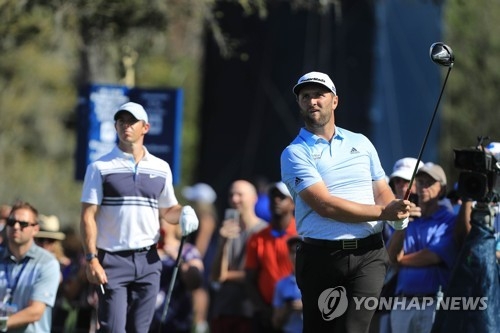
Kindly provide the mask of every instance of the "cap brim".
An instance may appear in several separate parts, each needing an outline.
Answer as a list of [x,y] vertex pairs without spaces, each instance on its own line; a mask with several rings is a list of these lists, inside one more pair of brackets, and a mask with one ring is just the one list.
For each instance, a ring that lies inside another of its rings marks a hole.
[[417,173],[417,175],[427,174],[429,176],[435,181],[440,183],[442,186],[446,186],[447,184],[445,180],[442,180],[440,176],[436,173],[430,170],[419,170]]
[[270,191],[276,190],[277,191],[283,195],[292,198],[291,194],[285,184],[283,183],[277,182],[279,183],[275,183],[270,187]]
[[115,122],[118,118],[119,114],[124,113],[122,112],[127,112],[131,114],[134,118],[138,120],[134,114],[128,110],[119,110],[115,113],[114,118]]
[[412,175],[412,171],[410,171],[398,170],[391,174],[390,179],[392,179],[396,177],[401,178],[408,181],[411,179]]
[[66,236],[64,233],[60,232],[41,231],[40,231],[35,235],[35,238],[46,238],[58,240],[63,240],[67,237]]
[[325,84],[313,81],[304,81],[306,82],[302,82],[295,85],[292,90],[295,95],[298,96],[298,90],[300,90],[303,86],[308,85],[316,85],[324,88],[335,95],[336,95],[336,92],[332,91],[331,88],[326,85]]

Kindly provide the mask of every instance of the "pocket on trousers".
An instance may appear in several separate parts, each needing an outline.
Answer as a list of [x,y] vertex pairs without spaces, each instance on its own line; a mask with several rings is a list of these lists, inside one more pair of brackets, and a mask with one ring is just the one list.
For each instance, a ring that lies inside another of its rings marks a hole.
[[304,273],[304,247],[302,242],[298,242],[296,249],[295,266],[296,281],[299,288],[299,289],[303,289],[301,287],[303,279],[302,280],[302,276]]

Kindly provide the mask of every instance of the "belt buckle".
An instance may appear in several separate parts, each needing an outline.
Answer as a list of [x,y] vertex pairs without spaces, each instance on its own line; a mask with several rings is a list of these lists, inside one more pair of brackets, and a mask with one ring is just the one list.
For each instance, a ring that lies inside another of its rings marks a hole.
[[342,240],[342,249],[345,250],[356,250],[358,247],[358,240],[356,239],[349,239],[345,240]]
[[140,248],[134,250],[134,252],[138,252],[137,253],[149,251],[151,248],[151,246],[149,246]]

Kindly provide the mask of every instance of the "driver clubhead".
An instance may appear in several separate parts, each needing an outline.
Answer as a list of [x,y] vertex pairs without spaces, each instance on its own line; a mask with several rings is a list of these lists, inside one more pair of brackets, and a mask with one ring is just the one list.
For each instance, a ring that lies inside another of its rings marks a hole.
[[445,44],[441,42],[437,42],[433,44],[432,44],[430,48],[430,57],[432,61],[442,66],[450,67],[453,66],[454,62],[454,57],[453,52],[450,47]]

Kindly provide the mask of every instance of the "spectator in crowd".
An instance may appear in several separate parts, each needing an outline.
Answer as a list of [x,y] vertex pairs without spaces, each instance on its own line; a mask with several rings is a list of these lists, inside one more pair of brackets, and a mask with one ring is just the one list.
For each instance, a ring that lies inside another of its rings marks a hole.
[[269,191],[271,218],[268,227],[252,235],[248,241],[245,269],[248,292],[254,308],[254,332],[265,333],[280,332],[272,325],[272,318],[273,308],[272,303],[275,286],[278,280],[291,274],[292,266],[289,260],[289,250],[287,244],[287,239],[297,235],[294,214],[294,204],[290,193],[284,183],[279,182],[269,186]]
[[[410,157],[406,157],[396,161],[393,167],[393,171],[390,176],[389,183],[397,199],[403,199],[405,195],[408,190],[408,187],[414,171],[418,160],[414,158]],[[414,181],[410,193],[410,201],[417,203],[418,197],[416,194],[416,186]],[[419,160],[417,171],[424,166],[423,162]]]
[[65,254],[70,258],[70,265],[63,270],[63,281],[59,289],[58,295],[54,309],[52,333],[92,333],[96,332],[97,322],[97,301],[98,297],[95,287],[89,283],[86,277],[86,262],[83,250],[81,237],[71,225],[61,231],[65,234],[65,238],[62,243]]
[[[396,161],[393,167],[393,170],[389,178],[389,184],[397,199],[403,199],[407,193],[413,173],[421,168],[425,164],[419,161],[417,170],[415,170],[418,160],[411,157],[405,157]],[[386,309],[377,309],[372,320],[370,328],[370,333],[391,333],[390,318],[390,310]],[[389,297],[394,296],[395,287],[397,280],[397,267],[392,265],[388,269],[380,297]],[[410,207],[410,221],[417,217],[421,217],[421,209],[417,206],[418,200],[418,196],[416,193],[416,186],[414,181],[410,191],[409,198],[411,202]],[[384,223],[383,235],[386,247],[390,241],[390,238],[394,230],[388,223]]]
[[212,307],[211,333],[248,333],[252,332],[252,323],[253,309],[245,287],[245,273],[244,266],[246,258],[246,245],[250,236],[266,227],[267,223],[255,214],[255,205],[257,201],[257,191],[253,184],[245,180],[237,180],[232,183],[229,192],[229,204],[232,209],[236,209],[238,215],[224,220],[219,230],[219,242],[212,268],[212,279],[214,283],[214,293]]
[[53,253],[56,258],[60,264],[61,268],[61,283],[63,278],[62,273],[65,269],[65,268],[71,264],[71,260],[65,255],[63,246],[62,245],[62,241],[67,237],[64,233],[60,231],[60,223],[58,217],[54,215],[45,215],[39,214],[39,232],[35,236],[35,240],[36,244],[50,252]]
[[158,245],[158,252],[162,262],[162,270],[160,286],[160,290],[157,297],[156,308],[154,318],[149,332],[154,333],[162,332],[191,333],[193,325],[193,303],[192,292],[202,284],[203,264],[200,254],[196,247],[190,243],[184,243],[181,254],[180,266],[178,271],[178,275],[175,280],[165,321],[161,322],[171,281],[174,277],[173,274],[181,243],[181,238],[182,234],[178,225],[174,225],[167,223],[162,223],[162,238]]
[[5,231],[6,221],[9,215],[12,208],[10,205],[2,204],[4,205],[0,205],[0,245],[2,245],[5,238]]
[[273,324],[275,328],[280,330],[284,333],[302,333],[303,320],[302,319],[302,306],[301,293],[296,281],[295,272],[295,263],[296,249],[300,241],[300,237],[297,236],[288,238],[287,243],[289,251],[289,255],[292,266],[292,273],[289,275],[279,280],[276,284],[273,299]]
[[60,279],[60,270],[59,263],[51,253],[37,245],[34,240],[36,234],[39,230],[37,209],[28,203],[20,201],[14,204],[6,223],[6,245],[0,249],[0,296],[2,300],[2,309],[5,316],[0,318],[0,332],[28,332],[47,333],[51,332],[52,308],[55,301]]
[[[499,219],[498,212],[499,203],[492,199],[498,194],[492,187],[488,186],[488,192],[482,192],[476,177],[465,177],[459,176],[458,192],[462,201],[456,223],[455,233],[460,245],[460,251],[447,288],[444,294],[445,300],[460,299],[468,304],[471,299],[487,299],[487,307],[478,310],[474,305],[467,311],[449,311],[445,305],[436,312],[432,332],[496,332],[500,326],[500,314],[499,281],[498,250],[500,249],[497,237],[495,243],[495,232],[499,231],[498,224]],[[500,145],[492,144],[486,146],[486,151],[491,153],[498,160],[500,153]],[[464,309],[467,305],[458,303],[458,307]],[[498,149],[496,157],[494,151],[496,145]],[[481,144],[477,149],[484,149]],[[493,159],[492,166],[496,163]],[[493,151],[488,150],[493,147]]]
[[182,191],[183,197],[189,201],[199,219],[199,229],[188,236],[187,241],[195,245],[199,252],[203,260],[203,284],[198,288],[192,291],[194,300],[193,302],[194,308],[194,318],[195,326],[194,333],[204,333],[208,331],[208,312],[210,301],[209,297],[210,281],[210,269],[214,257],[217,244],[217,235],[218,219],[217,210],[215,204],[217,197],[216,193],[212,187],[205,183],[197,183],[193,185],[185,187]]
[[[455,212],[455,208],[454,208],[452,203],[450,199],[447,196],[445,192],[445,195],[442,196],[439,201],[439,205],[444,207],[450,211],[456,214]],[[429,168],[433,166],[435,164],[432,162],[427,162],[423,165]]]
[[[404,199],[406,194],[407,194],[409,185],[417,164],[418,160],[412,157],[405,157],[396,161],[393,167],[393,171],[389,178],[389,184],[394,193],[396,199]],[[410,191],[409,200],[411,201],[410,208],[410,220],[421,215],[420,211],[420,207],[417,206],[418,200],[418,196],[416,192],[416,185],[414,181]],[[384,226],[384,239],[387,244],[391,235],[392,235],[393,229],[387,222]],[[419,161],[417,171],[424,166],[424,162]]]
[[446,194],[447,178],[442,168],[436,164],[427,164],[418,170],[416,177],[416,185],[422,217],[413,220],[405,230],[395,231],[389,245],[389,255],[392,262],[398,265],[398,278],[395,292],[398,297],[403,297],[409,302],[418,301],[420,306],[406,308],[396,307],[391,310],[391,322],[392,332],[416,332],[423,333],[430,332],[432,328],[436,302],[430,305],[422,306],[422,302],[430,297],[436,299],[437,295],[440,290],[445,292],[458,251],[454,236],[456,215],[445,206],[440,205],[440,201]]
[[270,183],[266,177],[262,176],[256,176],[254,183],[257,189],[257,193],[258,197],[257,202],[255,206],[255,211],[257,216],[265,221],[269,222],[271,218],[270,204],[270,200],[268,192]]

